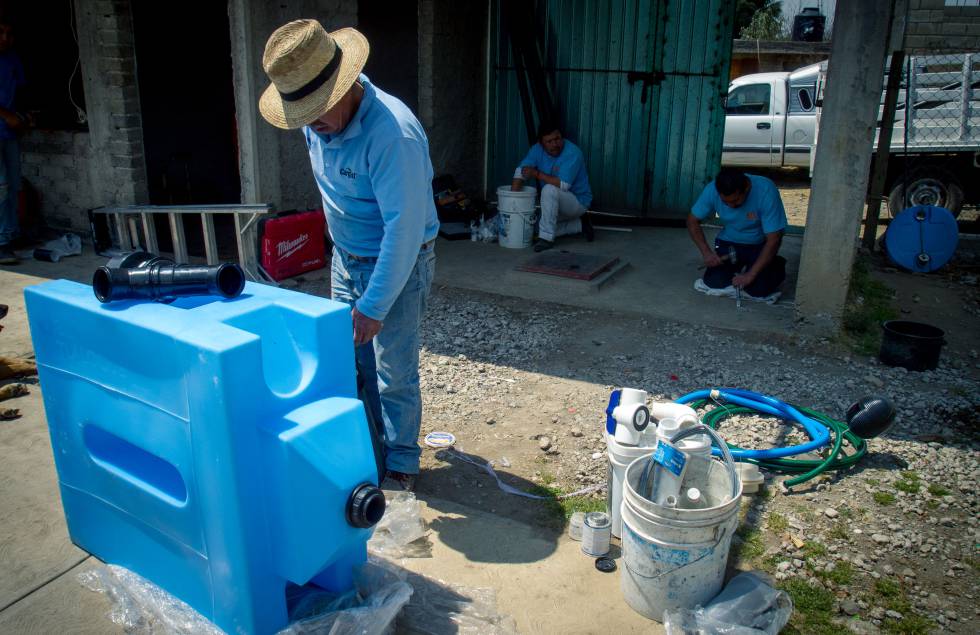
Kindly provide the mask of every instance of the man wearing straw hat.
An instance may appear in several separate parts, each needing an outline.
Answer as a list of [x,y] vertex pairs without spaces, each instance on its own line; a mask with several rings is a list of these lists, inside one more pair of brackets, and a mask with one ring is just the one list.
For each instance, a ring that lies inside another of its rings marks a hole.
[[281,129],[302,129],[334,246],[331,274],[332,298],[351,304],[358,375],[365,380],[365,405],[372,417],[383,424],[385,472],[382,488],[412,490],[419,470],[418,436],[421,422],[421,398],[419,382],[419,330],[434,272],[434,240],[439,229],[431,186],[433,174],[426,135],[417,119],[402,102],[374,86],[362,72],[370,47],[364,35],[349,27],[328,34],[316,20],[297,20],[280,27],[268,38],[262,64],[272,83],[259,100],[259,111],[268,122]]

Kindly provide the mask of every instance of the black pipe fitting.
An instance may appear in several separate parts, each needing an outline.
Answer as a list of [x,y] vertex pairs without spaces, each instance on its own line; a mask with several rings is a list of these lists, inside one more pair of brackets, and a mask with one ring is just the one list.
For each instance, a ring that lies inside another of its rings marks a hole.
[[138,251],[113,258],[104,266],[96,270],[93,276],[93,290],[98,300],[103,303],[126,299],[143,299],[162,300],[195,295],[219,295],[229,299],[241,295],[245,282],[245,274],[239,265],[228,263],[216,265],[197,265],[177,264],[173,261],[147,252]]
[[381,489],[371,484],[362,484],[353,491],[347,505],[346,516],[348,523],[355,528],[370,528],[379,522],[383,516],[386,508],[385,496]]
[[853,404],[847,411],[846,416],[848,427],[859,437],[863,439],[875,438],[889,429],[895,420],[897,412],[895,407],[887,398],[879,396],[866,396]]

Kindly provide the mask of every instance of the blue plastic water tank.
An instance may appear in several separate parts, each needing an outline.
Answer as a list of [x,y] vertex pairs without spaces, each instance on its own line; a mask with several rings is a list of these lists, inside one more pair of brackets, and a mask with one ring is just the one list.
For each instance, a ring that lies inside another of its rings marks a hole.
[[338,592],[352,587],[352,568],[364,560],[371,529],[355,528],[346,518],[348,499],[360,485],[378,482],[369,428],[356,391],[350,310],[345,304],[262,285],[247,284],[241,297],[231,300],[209,297],[182,298],[168,304],[153,302],[98,303],[90,286],[59,280],[28,288],[25,295],[65,514],[72,541],[102,560],[131,569],[188,603],[229,633],[274,633],[287,625],[285,586],[310,582]]
[[916,206],[904,210],[898,214],[889,226],[885,235],[885,247],[889,258],[900,267],[917,272],[928,272],[936,270],[946,264],[954,255],[958,241],[959,228],[952,213],[945,208],[933,206]]

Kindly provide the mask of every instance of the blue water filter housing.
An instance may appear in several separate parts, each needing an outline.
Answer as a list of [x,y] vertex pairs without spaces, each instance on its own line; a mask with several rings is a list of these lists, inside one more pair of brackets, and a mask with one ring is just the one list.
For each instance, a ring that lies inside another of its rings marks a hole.
[[[361,402],[357,400],[350,308],[337,302],[249,282],[236,300],[194,296],[165,303],[129,301],[100,304],[88,286],[59,279],[24,290],[66,519],[73,542],[102,560],[131,569],[178,597],[229,633],[274,633],[287,625],[286,586],[312,582],[332,592],[351,588],[353,567],[366,560],[366,544],[372,530],[351,522],[348,509],[353,492],[365,484],[377,484],[377,472],[369,429]],[[375,522],[383,511],[383,501],[369,512]]]

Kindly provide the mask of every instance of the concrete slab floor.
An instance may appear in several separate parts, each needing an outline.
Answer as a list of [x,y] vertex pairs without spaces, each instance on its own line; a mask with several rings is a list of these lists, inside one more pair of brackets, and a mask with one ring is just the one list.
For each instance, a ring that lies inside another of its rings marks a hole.
[[[432,498],[423,501],[423,516],[432,528],[433,558],[401,560],[401,567],[448,583],[497,589],[499,613],[513,617],[522,633],[641,632],[664,632],[660,626],[636,614],[625,603],[619,588],[619,574],[601,574],[566,535],[556,535],[505,517]],[[35,381],[28,380],[31,393],[3,405],[21,409],[22,418],[0,424],[0,533],[0,632],[23,633],[122,633],[123,629],[109,621],[110,602],[102,595],[84,589],[76,575],[99,562],[70,543],[64,520],[40,391]],[[11,307],[0,336],[0,354],[28,354],[32,350],[22,295],[24,287],[57,277],[86,281],[104,258],[85,256],[67,259],[58,264],[27,261],[16,267],[0,268],[0,302]]]
[[[684,228],[634,227],[631,232],[597,230],[595,242],[589,243],[580,237],[560,237],[555,248],[590,255],[617,256],[629,262],[630,266],[618,273],[596,292],[585,282],[534,273],[515,271],[516,267],[534,255],[530,248],[518,250],[503,248],[499,244],[439,240],[436,247],[437,259],[435,284],[522,298],[534,301],[547,301],[595,309],[622,311],[645,314],[665,319],[739,330],[762,331],[784,331],[792,325],[795,315],[793,300],[802,244],[802,235],[786,235],[779,253],[787,259],[787,279],[783,284],[783,297],[773,306],[746,300],[738,310],[733,299],[706,296],[693,290],[692,284],[703,273],[697,269],[703,263]],[[705,232],[710,243],[714,239],[717,229],[709,228]]]

